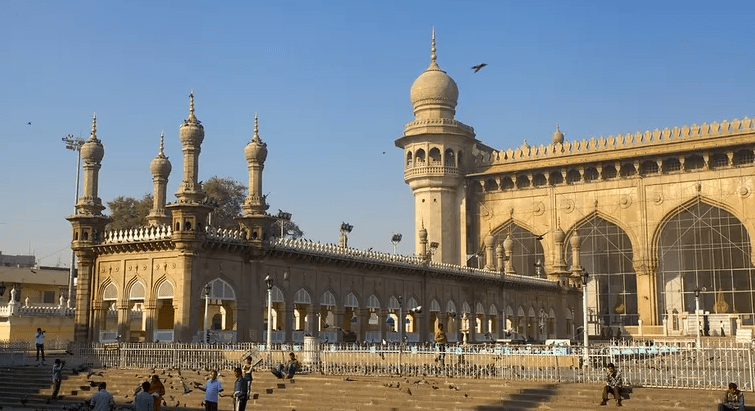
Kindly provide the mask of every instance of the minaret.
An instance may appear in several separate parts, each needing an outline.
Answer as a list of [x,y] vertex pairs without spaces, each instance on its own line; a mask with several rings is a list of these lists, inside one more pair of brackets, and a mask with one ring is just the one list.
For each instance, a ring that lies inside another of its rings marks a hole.
[[153,206],[147,218],[149,226],[168,225],[172,222],[165,211],[166,202],[166,195],[168,178],[172,168],[170,161],[164,154],[164,132],[161,133],[159,151],[158,155],[154,158],[150,164],[150,170],[153,177],[153,184],[154,188],[153,195]]
[[255,112],[254,129],[254,133],[251,140],[246,146],[244,151],[248,166],[248,186],[249,193],[241,207],[244,211],[242,217],[237,219],[240,224],[244,226],[247,231],[247,240],[254,242],[258,242],[266,239],[270,225],[276,219],[265,212],[269,207],[262,192],[262,173],[268,151],[266,145],[259,136],[258,118]]
[[199,156],[201,149],[201,144],[204,138],[204,129],[201,123],[194,114],[194,95],[192,90],[190,97],[190,112],[188,117],[179,128],[179,136],[182,144],[183,160],[183,181],[176,194],[177,201],[167,206],[171,211],[172,217],[172,240],[176,243],[176,247],[180,249],[192,248],[192,244],[197,245],[204,235],[204,230],[208,215],[215,207],[205,201],[205,194],[198,180]]
[[[404,180],[411,188],[415,198],[415,233],[419,234],[423,221],[427,231],[429,241],[439,243],[434,261],[459,265],[466,260],[466,195],[463,182],[466,162],[470,159],[472,148],[476,141],[473,129],[454,118],[458,97],[458,88],[453,79],[440,69],[437,63],[435,33],[433,29],[430,66],[412,84],[410,96],[414,111],[415,121],[406,124],[404,134],[395,141],[396,146],[404,149]],[[416,254],[422,254],[420,241],[416,242]]]
[[93,340],[91,322],[91,295],[93,291],[91,288],[95,257],[91,247],[101,242],[105,226],[110,222],[110,218],[102,214],[104,207],[101,200],[98,196],[98,175],[104,155],[104,148],[100,140],[96,136],[96,114],[94,114],[90,137],[80,150],[84,170],[83,187],[83,194],[77,201],[75,214],[66,218],[72,223],[73,235],[71,246],[78,260],[78,273],[76,289],[76,308],[74,320],[74,341],[79,342],[89,342]]

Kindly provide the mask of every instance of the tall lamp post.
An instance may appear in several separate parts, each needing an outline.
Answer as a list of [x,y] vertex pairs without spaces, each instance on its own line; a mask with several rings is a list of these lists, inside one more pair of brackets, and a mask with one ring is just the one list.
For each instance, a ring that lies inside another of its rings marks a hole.
[[270,364],[272,360],[271,356],[272,338],[272,296],[273,280],[271,276],[267,275],[265,279],[267,290],[267,301],[268,305],[267,316],[267,328],[266,349],[268,356],[268,364]]
[[[70,134],[62,138],[66,148],[77,152],[77,167],[76,176],[75,199],[74,205],[78,204],[79,190],[81,154],[80,151],[85,142],[85,139],[81,137],[75,137],[71,134]],[[75,261],[75,253],[72,248],[71,253],[71,257],[68,284],[68,289],[67,308],[71,308],[71,302],[73,294],[73,285]]]
[[702,329],[700,319],[699,297],[701,292],[706,290],[705,286],[701,289],[698,285],[694,290],[695,298],[695,303],[696,311],[695,309],[696,317],[696,345],[699,349],[701,346],[701,337]]
[[340,227],[340,246],[346,248],[348,245],[348,235],[353,229],[353,225],[343,222],[342,223]]
[[292,213],[286,212],[279,209],[279,211],[277,217],[281,226],[281,234],[280,238],[283,239],[285,235],[285,226],[286,222],[291,220],[292,216]]
[[397,254],[397,247],[399,243],[402,239],[402,234],[395,234],[392,236],[391,243],[393,244],[394,248],[394,255]]
[[208,282],[204,287],[203,291],[204,291],[205,302],[204,325],[205,343],[209,343],[209,337],[208,316],[209,302],[209,298],[211,291],[211,286]]
[[437,242],[430,242],[429,246],[431,255],[430,259],[432,262],[433,257],[437,251],[439,247],[439,243]]
[[589,273],[582,266],[582,272],[581,276],[583,288],[582,290],[583,292],[583,366],[586,370],[589,364],[588,343],[588,336],[587,293],[587,286],[589,277]]

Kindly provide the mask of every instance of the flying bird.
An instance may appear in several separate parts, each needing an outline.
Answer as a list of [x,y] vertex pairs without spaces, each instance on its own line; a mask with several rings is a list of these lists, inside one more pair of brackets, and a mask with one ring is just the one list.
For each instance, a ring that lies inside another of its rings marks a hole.
[[26,124],[31,125],[32,125],[32,122],[29,122]]
[[481,63],[479,64],[472,67],[472,68],[474,71],[474,73],[477,73],[481,69],[486,66],[487,66],[487,63]]

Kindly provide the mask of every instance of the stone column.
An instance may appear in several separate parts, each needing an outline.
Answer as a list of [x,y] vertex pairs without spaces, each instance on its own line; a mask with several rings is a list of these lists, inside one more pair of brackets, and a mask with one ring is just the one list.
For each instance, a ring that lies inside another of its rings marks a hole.
[[120,299],[117,304],[118,316],[118,320],[117,333],[122,337],[118,340],[124,342],[130,342],[130,309],[129,305],[131,300],[125,299]]
[[143,318],[143,327],[145,334],[145,342],[154,342],[154,333],[156,318],[156,309],[157,303],[154,299],[149,301],[145,301],[144,305]]
[[[381,339],[385,339],[387,335],[387,325],[386,321],[388,317],[388,310],[384,308],[380,308],[377,312],[378,316],[378,323],[380,334]],[[397,330],[398,329],[398,324],[395,324]]]
[[638,313],[639,317],[648,325],[658,325],[658,314],[656,286],[657,265],[645,260],[635,260],[633,263],[636,275],[637,289]]
[[495,261],[494,248],[495,250],[494,238],[491,233],[488,233],[484,239],[485,249],[485,256],[486,254],[485,263],[485,269],[491,271],[495,269]]
[[80,343],[92,342],[94,337],[93,332],[91,313],[91,296],[93,295],[91,291],[93,271],[93,261],[87,252],[77,251],[78,267],[78,273],[76,291],[76,308],[74,316],[74,341]]

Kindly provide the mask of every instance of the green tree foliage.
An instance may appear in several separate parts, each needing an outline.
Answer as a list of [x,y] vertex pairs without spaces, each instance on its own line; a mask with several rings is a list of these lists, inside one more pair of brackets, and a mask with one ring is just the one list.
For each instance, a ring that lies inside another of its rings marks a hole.
[[153,203],[153,195],[148,193],[140,199],[129,197],[120,196],[106,203],[113,221],[107,225],[106,230],[114,230],[129,229],[139,227],[145,225],[145,217],[148,215]]
[[278,219],[271,226],[271,231],[270,236],[278,239],[281,235],[281,223],[283,223],[284,230],[283,232],[285,236],[290,237],[296,239],[303,237],[304,233],[294,221]]
[[233,229],[238,229],[239,225],[234,219],[240,216],[242,211],[242,206],[248,191],[246,186],[230,178],[221,178],[217,176],[213,176],[204,182],[202,186],[205,192],[207,197],[216,201],[218,205],[216,209],[212,211],[210,219],[212,226]]

